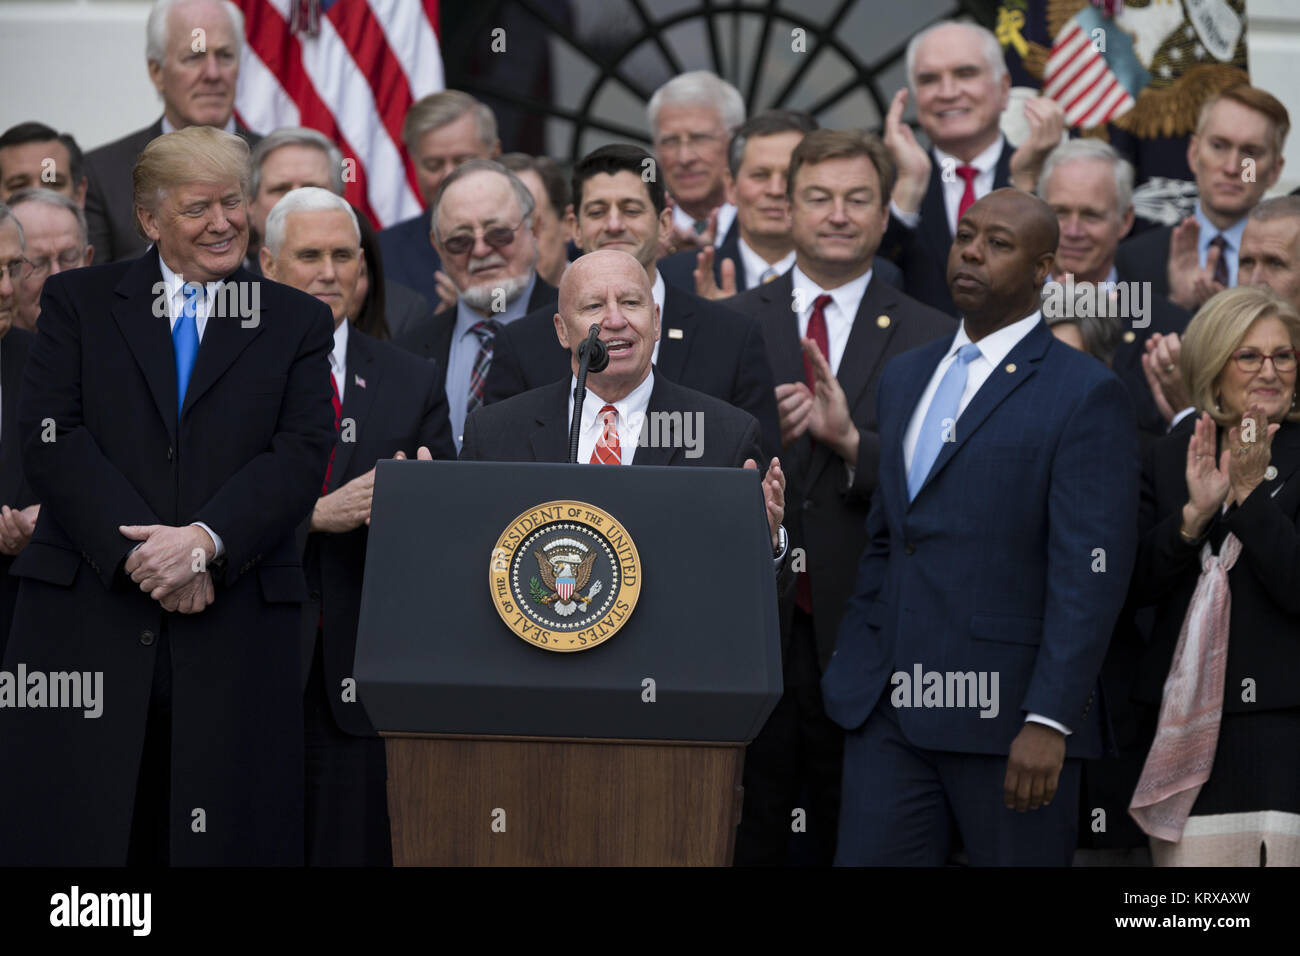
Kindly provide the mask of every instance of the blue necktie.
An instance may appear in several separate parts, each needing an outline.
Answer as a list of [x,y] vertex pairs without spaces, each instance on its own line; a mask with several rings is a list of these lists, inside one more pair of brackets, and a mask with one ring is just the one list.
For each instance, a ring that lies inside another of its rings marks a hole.
[[959,349],[956,357],[941,380],[927,411],[918,437],[908,478],[909,501],[914,499],[938,457],[945,442],[955,441],[955,425],[968,375],[968,364],[981,354],[977,345],[970,342]]
[[184,300],[182,312],[173,330],[173,343],[176,367],[178,420],[180,415],[199,346],[199,340],[196,317],[197,313],[196,300],[203,287],[196,283],[189,283],[184,286]]

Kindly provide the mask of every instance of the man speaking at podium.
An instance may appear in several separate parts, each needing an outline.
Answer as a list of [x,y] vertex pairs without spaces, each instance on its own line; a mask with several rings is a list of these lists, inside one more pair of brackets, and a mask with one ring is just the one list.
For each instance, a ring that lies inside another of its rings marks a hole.
[[[461,460],[567,462],[574,390],[580,362],[576,354],[593,324],[601,326],[600,338],[610,353],[607,369],[589,375],[579,437],[578,462],[596,464],[683,465],[758,468],[760,429],[754,416],[710,396],[675,384],[654,373],[651,358],[661,327],[646,271],[629,253],[613,250],[589,252],[571,264],[561,281],[555,327],[559,342],[573,354],[574,377],[475,410],[466,422]],[[762,485],[775,556],[784,558],[785,534],[780,525],[784,508],[784,479],[778,459],[773,458]]]

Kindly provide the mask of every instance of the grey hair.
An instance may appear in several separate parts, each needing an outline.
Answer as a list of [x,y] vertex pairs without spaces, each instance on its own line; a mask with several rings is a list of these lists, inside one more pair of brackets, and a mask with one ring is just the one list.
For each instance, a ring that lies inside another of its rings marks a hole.
[[494,160],[476,159],[465,162],[450,173],[443,181],[435,198],[431,213],[431,230],[436,235],[438,227],[440,205],[448,189],[457,181],[478,172],[492,172],[505,177],[513,188],[521,210],[524,222],[530,222],[535,209],[535,199],[525,184],[513,172]]
[[10,194],[8,205],[10,211],[24,203],[38,203],[60,209],[72,215],[76,222],[83,253],[88,243],[88,229],[86,217],[83,208],[68,196],[52,190],[38,187],[32,187]]
[[17,230],[21,249],[25,252],[25,236],[20,222],[13,214],[10,208],[4,202],[0,202],[0,229],[7,222],[12,222]]
[[1064,315],[1048,316],[1044,312],[1044,320],[1049,327],[1060,324],[1073,323],[1078,327],[1085,351],[1107,366],[1112,364],[1115,352],[1120,342],[1123,332],[1119,318],[1113,315],[1090,315],[1077,317]]
[[1110,145],[1099,140],[1082,138],[1068,140],[1053,149],[1044,162],[1036,189],[1038,196],[1046,201],[1048,184],[1055,168],[1073,162],[1091,160],[1109,163],[1113,173],[1118,206],[1117,214],[1122,218],[1132,205],[1134,170],[1131,164]]
[[401,137],[408,150],[413,150],[417,141],[426,133],[452,123],[468,112],[472,112],[475,119],[480,142],[486,147],[491,147],[498,141],[498,128],[495,116],[490,108],[468,94],[457,90],[444,90],[423,97],[409,108],[403,123]]
[[[167,27],[168,16],[172,8],[185,0],[156,0],[149,14],[146,27],[146,61],[161,64],[165,59],[168,40]],[[231,20],[235,41],[235,51],[237,55],[241,53],[244,40],[244,16],[238,6],[230,0],[220,0],[220,5],[224,8]]]
[[349,203],[341,197],[325,189],[309,186],[291,190],[273,207],[267,217],[264,243],[273,256],[278,256],[283,243],[287,217],[294,212],[343,211],[347,213],[353,226],[359,249],[361,238],[360,228],[355,212]]
[[735,87],[711,72],[702,70],[688,72],[677,75],[658,88],[651,97],[647,105],[647,117],[653,138],[660,109],[666,105],[698,105],[712,107],[717,111],[728,135],[746,119],[744,99]]
[[341,197],[344,193],[343,157],[339,148],[323,134],[316,130],[300,126],[277,128],[262,138],[253,149],[250,160],[250,197],[257,198],[262,178],[262,166],[269,155],[279,148],[292,145],[316,148],[325,153],[329,169],[331,190]]
[[907,81],[914,95],[916,90],[915,73],[915,61],[920,44],[930,35],[939,30],[951,27],[958,27],[975,33],[980,41],[981,48],[995,82],[1000,80],[1007,71],[1000,43],[992,32],[977,24],[949,20],[935,24],[914,35],[908,43],[905,56]]
[[1249,219],[1259,221],[1269,221],[1284,218],[1300,218],[1300,195],[1284,195],[1265,200],[1256,205],[1249,214]]

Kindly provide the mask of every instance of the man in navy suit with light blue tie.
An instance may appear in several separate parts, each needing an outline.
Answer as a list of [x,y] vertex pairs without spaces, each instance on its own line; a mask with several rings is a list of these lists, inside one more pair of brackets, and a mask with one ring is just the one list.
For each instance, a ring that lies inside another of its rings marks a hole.
[[822,687],[828,715],[846,729],[841,817],[836,862],[842,865],[944,865],[958,835],[972,865],[1069,865],[1075,846],[1081,758],[1101,756],[1104,719],[1096,694],[1098,674],[1126,589],[1135,554],[1138,466],[1133,409],[1123,384],[1101,364],[1055,340],[1039,315],[1040,290],[1052,264],[1059,231],[1050,207],[1029,194],[1003,188],[976,202],[960,219],[948,263],[947,282],[964,319],[956,335],[900,355],[886,366],[878,386],[882,469],[868,522],[869,542]]

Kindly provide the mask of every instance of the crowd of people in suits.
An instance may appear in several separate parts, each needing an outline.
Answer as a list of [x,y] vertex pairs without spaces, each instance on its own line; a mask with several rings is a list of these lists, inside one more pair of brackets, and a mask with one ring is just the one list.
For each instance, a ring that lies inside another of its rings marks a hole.
[[[881,133],[825,128],[798,110],[747,111],[733,86],[702,70],[672,77],[647,103],[648,147],[614,142],[566,161],[503,151],[491,109],[453,89],[413,103],[402,129],[424,210],[380,231],[347,202],[339,147],[314,129],[244,130],[232,112],[244,23],[219,0],[158,0],[149,17],[146,63],[164,104],[157,123],[83,155],[73,136],[31,121],[0,133],[0,672],[102,672],[114,698],[102,715],[0,702],[0,865],[391,865],[384,747],[351,680],[376,462],[393,458],[566,461],[579,343],[597,323],[611,362],[588,379],[578,462],[757,468],[778,576],[784,694],[746,755],[737,865],[1300,864],[1300,423],[1296,387],[1300,324],[1300,197],[1263,198],[1278,182],[1290,119],[1276,97],[1244,84],[1208,96],[1187,149],[1199,199],[1185,222],[1135,232],[1133,168],[1101,138],[1065,138],[1062,108],[1043,97],[1024,106],[1029,135],[1015,146],[1000,131],[1010,86],[997,38],[979,26],[947,21],[916,34]],[[638,445],[635,424],[654,411],[700,413],[706,433],[699,459]],[[902,117],[910,99],[928,147]]]

